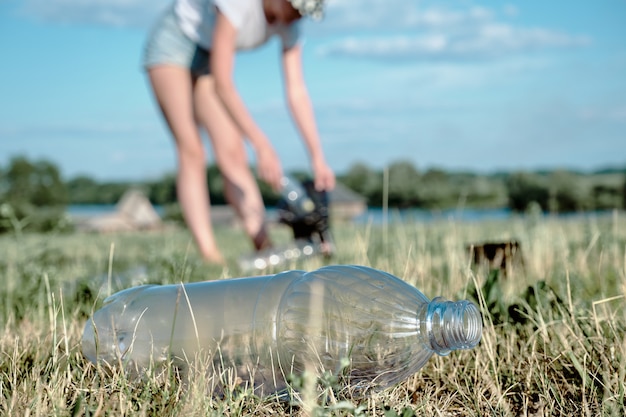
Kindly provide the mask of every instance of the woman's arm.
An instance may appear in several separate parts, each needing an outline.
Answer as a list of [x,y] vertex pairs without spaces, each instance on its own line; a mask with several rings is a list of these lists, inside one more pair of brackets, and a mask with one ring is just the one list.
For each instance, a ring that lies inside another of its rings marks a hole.
[[245,105],[236,88],[233,78],[236,48],[236,41],[237,31],[224,14],[217,10],[210,61],[211,71],[215,81],[215,87],[216,93],[227,111],[244,136],[248,138],[257,156],[258,173],[261,178],[275,188],[280,188],[280,181],[282,174],[280,162],[269,140],[254,120]]
[[315,185],[317,190],[329,190],[335,187],[335,174],[326,163],[317,127],[313,108],[304,79],[302,67],[302,49],[300,43],[294,46],[283,50],[283,67],[288,106],[309,153],[315,177]]

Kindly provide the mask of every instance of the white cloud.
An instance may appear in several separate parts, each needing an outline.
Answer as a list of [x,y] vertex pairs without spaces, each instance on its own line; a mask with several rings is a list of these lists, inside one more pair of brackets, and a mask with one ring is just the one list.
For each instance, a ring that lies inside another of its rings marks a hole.
[[379,59],[458,60],[469,60],[483,59],[552,48],[563,48],[589,45],[591,41],[588,37],[572,35],[547,28],[522,27],[514,21],[521,13],[515,5],[505,4],[498,10],[466,3],[464,7],[455,2],[453,7],[445,2],[428,3],[421,1],[395,0],[359,0],[356,8],[356,0],[330,0],[326,21],[317,29],[311,24],[309,28],[314,34],[331,36],[341,34],[346,37],[331,39],[318,48],[318,52],[324,55]]
[[348,37],[333,41],[319,47],[318,52],[323,55],[365,58],[389,58],[431,60],[469,60],[483,59],[557,47],[575,47],[589,45],[591,41],[588,37],[572,36],[551,30],[538,28],[520,28],[505,24],[489,23],[481,26],[471,33],[462,36],[440,32],[435,33],[368,37]]
[[417,15],[417,2],[404,0],[331,0],[328,4],[324,20],[320,25],[326,30],[330,28],[336,29],[351,30],[355,28],[379,28],[389,22],[401,26],[413,23]]
[[[311,36],[328,36],[339,33],[351,33],[349,37],[331,41],[320,48],[319,52],[326,55],[367,58],[452,59],[480,59],[548,47],[565,47],[582,45],[589,43],[588,39],[540,28],[533,29],[516,27],[500,22],[496,11],[482,6],[446,7],[446,3],[438,2],[427,5],[425,1],[411,0],[330,0],[325,20],[321,24],[313,23],[307,25],[307,33]],[[159,12],[173,0],[20,0],[13,0],[21,13],[40,20],[76,24],[90,24],[119,27],[147,27],[153,22]],[[513,17],[518,13],[516,6],[503,4],[501,12],[504,16]],[[381,36],[382,31],[389,35]]]
[[431,56],[441,54],[447,48],[447,40],[444,36],[438,35],[431,35],[422,37],[410,36],[376,37],[367,38],[347,37],[319,48],[318,51],[321,55],[337,55],[355,57],[407,57],[413,55],[420,55]]
[[608,113],[611,119],[620,122],[626,122],[626,106],[623,107],[614,109]]
[[512,4],[508,4],[504,6],[503,11],[505,15],[510,16],[516,16],[519,14],[519,10],[517,6]]
[[20,13],[40,20],[76,24],[93,24],[118,27],[145,27],[151,23],[161,10],[171,1],[169,0],[39,0],[23,0],[18,7]]
[[324,21],[320,24],[326,30],[330,28],[337,29],[341,28],[346,31],[352,31],[356,29],[397,29],[420,26],[424,28],[439,28],[473,24],[487,20],[492,19],[494,13],[489,9],[478,6],[472,6],[465,10],[454,10],[444,7],[439,4],[433,7],[424,6],[422,2],[415,0],[330,0],[328,6]]
[[606,121],[620,123],[626,123],[626,105],[621,106],[604,108],[596,107],[590,107],[582,109],[579,113],[579,116],[581,120],[592,122],[602,122]]

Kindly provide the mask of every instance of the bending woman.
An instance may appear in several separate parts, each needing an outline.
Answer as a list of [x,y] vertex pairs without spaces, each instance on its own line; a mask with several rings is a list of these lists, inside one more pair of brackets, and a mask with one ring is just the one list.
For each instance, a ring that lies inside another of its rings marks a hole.
[[144,63],[154,95],[174,138],[177,152],[177,193],[184,217],[202,256],[209,262],[224,262],[215,240],[210,218],[210,206],[206,175],[206,159],[199,128],[205,129],[210,139],[215,159],[224,180],[225,197],[243,223],[244,228],[257,251],[271,245],[265,222],[265,209],[257,183],[248,163],[244,139],[248,140],[255,154],[259,177],[276,189],[280,189],[281,164],[270,141],[251,116],[235,86],[233,76],[236,51],[256,48],[275,36],[281,38],[283,75],[289,109],[308,151],[317,189],[333,189],[335,182],[334,173],[326,163],[316,125],[313,110],[303,76],[298,22],[304,15],[321,16],[324,0],[176,0],[153,29],[145,49]]

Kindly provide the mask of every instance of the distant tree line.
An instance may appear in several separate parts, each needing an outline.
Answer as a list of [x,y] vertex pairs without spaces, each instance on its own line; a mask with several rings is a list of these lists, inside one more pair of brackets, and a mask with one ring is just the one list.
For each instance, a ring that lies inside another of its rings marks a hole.
[[435,168],[420,172],[412,163],[402,161],[393,163],[383,170],[375,170],[362,163],[355,164],[344,174],[339,177],[341,182],[353,190],[367,198],[368,206],[380,206],[385,199],[391,207],[416,207],[430,209],[443,209],[462,205],[470,207],[493,208],[507,207],[518,212],[527,210],[531,205],[540,207],[545,212],[563,213],[580,211],[618,209],[626,208],[626,167],[619,169],[611,169],[589,173],[561,170],[528,172],[524,171],[481,174],[470,172],[450,172]]
[[[356,163],[337,178],[340,182],[365,198],[370,207],[382,206],[385,200],[390,207],[409,208],[442,209],[459,206],[483,208],[498,208],[507,207],[515,211],[525,211],[530,206],[540,207],[543,211],[560,213],[591,210],[626,209],[626,167],[590,173],[561,170],[538,172],[504,172],[485,174],[470,172],[451,172],[436,168],[420,171],[411,162],[397,161],[382,169],[374,169],[363,163]],[[99,181],[83,175],[64,181],[56,164],[46,160],[32,161],[24,157],[14,157],[5,168],[0,166],[0,232],[22,228],[47,230],[59,227],[65,207],[69,204],[115,204],[129,187],[142,188],[153,204],[167,206],[176,204],[176,179],[174,174],[168,174],[157,180],[140,182],[118,182]],[[207,179],[212,204],[225,204],[222,179],[216,165],[207,166]],[[260,190],[268,207],[276,203],[279,196],[261,181]],[[300,172],[293,175],[302,177],[307,174]]]

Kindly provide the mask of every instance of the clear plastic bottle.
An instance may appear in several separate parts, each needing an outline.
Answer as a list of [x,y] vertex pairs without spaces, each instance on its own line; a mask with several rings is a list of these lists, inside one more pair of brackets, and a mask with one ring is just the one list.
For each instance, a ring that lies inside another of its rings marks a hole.
[[[253,271],[262,271],[268,268],[275,267],[283,267],[289,263],[319,255],[325,255],[328,250],[324,247],[325,242],[320,243],[303,239],[297,239],[281,247],[273,247],[247,255],[240,257],[239,262],[239,268],[246,272]],[[326,245],[330,245],[329,241]]]
[[364,388],[385,387],[399,382],[417,372],[434,353],[444,356],[455,349],[471,349],[481,340],[482,320],[478,308],[469,301],[451,302],[436,298],[431,301],[413,286],[388,273],[363,266],[337,265],[324,267],[311,272],[289,271],[274,275],[165,286],[148,285],[128,289],[108,297],[103,305],[85,325],[82,341],[83,354],[93,362],[106,362],[114,366],[121,363],[131,370],[144,371],[153,366],[171,362],[183,371],[192,359],[202,357],[208,372],[221,372],[226,368],[234,369],[240,381],[251,382],[260,394],[268,394],[286,386],[285,375],[298,374],[312,367],[318,372],[343,372],[351,385]]
[[284,176],[281,180],[281,184],[282,188],[280,192],[284,200],[297,216],[303,216],[315,210],[315,204],[311,198],[308,195],[301,183],[295,178],[288,176]]

